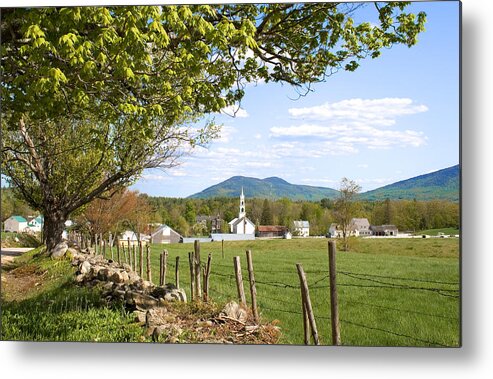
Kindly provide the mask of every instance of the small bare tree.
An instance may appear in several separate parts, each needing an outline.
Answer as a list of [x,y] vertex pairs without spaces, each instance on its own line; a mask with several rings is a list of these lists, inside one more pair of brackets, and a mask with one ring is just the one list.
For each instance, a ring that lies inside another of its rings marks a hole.
[[350,235],[351,220],[355,215],[359,206],[356,200],[359,192],[361,191],[361,187],[356,182],[344,177],[341,181],[339,190],[340,192],[339,198],[335,202],[335,208],[334,215],[336,220],[342,231],[343,243],[342,249],[345,251],[349,250],[348,238]]

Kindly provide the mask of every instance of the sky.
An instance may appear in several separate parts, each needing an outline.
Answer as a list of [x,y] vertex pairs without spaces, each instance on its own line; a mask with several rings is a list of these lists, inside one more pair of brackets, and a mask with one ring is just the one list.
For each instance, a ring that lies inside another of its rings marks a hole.
[[[420,35],[418,44],[413,47],[397,46],[384,50],[379,58],[364,60],[355,72],[339,72],[313,87],[313,91],[301,99],[294,88],[288,85],[265,83],[249,85],[236,115],[215,114],[215,122],[223,125],[220,137],[204,148],[199,148],[190,155],[181,159],[181,165],[166,171],[148,169],[132,189],[154,196],[186,197],[236,175],[260,178],[277,176],[291,183],[327,187],[338,189],[341,178],[346,177],[360,183],[363,192],[405,179],[459,164],[459,3],[454,1],[413,3],[408,9],[414,12],[425,11],[427,15],[426,31]],[[369,4],[358,17],[365,18],[371,9]]]

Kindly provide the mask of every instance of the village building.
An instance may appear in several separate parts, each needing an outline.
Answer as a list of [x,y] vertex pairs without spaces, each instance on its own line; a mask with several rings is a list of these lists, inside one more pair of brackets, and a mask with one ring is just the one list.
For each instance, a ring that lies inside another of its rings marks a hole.
[[182,236],[174,230],[168,226],[163,224],[156,229],[151,234],[151,243],[163,244],[178,243],[182,240]]
[[284,226],[274,225],[262,225],[258,226],[257,236],[267,238],[282,237],[286,234],[287,230],[288,229]]
[[221,232],[222,224],[223,220],[218,216],[213,216],[200,215],[196,216],[196,224],[200,224],[205,229],[207,229],[208,223],[210,223],[210,232],[213,233],[217,233]]
[[9,232],[24,232],[28,226],[28,222],[24,217],[15,215],[10,217],[4,222],[4,231]]
[[[367,218],[352,218],[349,224],[346,232],[348,237],[352,236],[359,237],[371,236],[372,232],[370,228],[370,224]],[[329,228],[328,233],[328,238],[343,238],[343,232],[341,226],[335,223],[332,223]]]
[[255,234],[255,224],[250,220],[246,217],[245,196],[244,198],[243,187],[241,190],[240,200],[239,213],[238,217],[234,219],[228,223],[230,227],[230,233],[235,234],[240,234],[244,235]]
[[119,245],[124,244],[128,244],[130,241],[130,245],[137,245],[139,240],[144,243],[149,243],[150,241],[150,235],[140,233],[138,236],[135,232],[128,230],[127,230],[121,234],[118,238]]
[[393,225],[382,225],[378,226],[372,225],[370,228],[374,236],[397,236],[398,232],[397,226]]
[[33,217],[29,220],[27,225],[30,231],[35,232],[41,232],[43,223],[44,220],[42,215],[38,215],[37,217]]
[[298,221],[293,221],[293,234],[296,235],[303,237],[308,237],[309,235],[309,230],[310,228],[309,221],[301,220],[296,220]]

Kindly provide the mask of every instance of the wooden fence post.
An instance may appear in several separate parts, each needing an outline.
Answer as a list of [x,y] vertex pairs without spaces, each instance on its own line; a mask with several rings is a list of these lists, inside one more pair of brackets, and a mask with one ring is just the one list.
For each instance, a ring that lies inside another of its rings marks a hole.
[[104,239],[102,239],[103,247],[103,257],[107,258],[106,257],[106,240]]
[[318,333],[311,303],[308,287],[305,274],[301,264],[296,264],[300,281],[300,285],[302,292],[302,301],[304,302],[306,311],[308,315],[308,319],[310,324],[312,335],[315,345],[319,345]]
[[331,311],[331,318],[332,340],[332,345],[341,345],[340,327],[339,318],[338,299],[336,279],[336,245],[335,241],[329,241],[328,245],[329,249],[328,251],[329,265],[329,279],[330,289]]
[[303,319],[304,339],[304,343],[305,345],[309,345],[310,337],[310,329],[308,317],[308,313],[306,309],[306,305],[304,299],[303,290],[300,286],[301,291],[302,305]]
[[138,245],[134,244],[132,246],[133,259],[134,265],[134,271],[136,272],[138,271],[137,260],[137,255]]
[[208,256],[207,264],[205,269],[204,278],[204,301],[207,302],[209,298],[209,278],[211,270],[211,265],[212,253],[209,253]]
[[165,285],[166,283],[167,265],[168,252],[169,251],[165,250],[163,252],[163,284],[161,285]]
[[159,286],[163,286],[163,264],[164,252],[160,254],[160,258],[159,260],[160,264],[159,269]]
[[177,288],[181,288],[179,286],[179,263],[180,257],[178,256],[176,256],[175,271],[175,284]]
[[127,251],[128,249],[128,258],[130,267],[132,267],[131,252],[131,246],[130,237],[128,237],[127,240],[128,246],[126,247],[128,247]]
[[143,251],[143,246],[142,241],[139,241],[139,276],[142,277],[143,275],[144,258]]
[[94,252],[96,256],[98,253],[98,236],[96,233],[94,236]]
[[202,295],[201,282],[200,276],[201,272],[200,249],[200,244],[198,240],[194,240],[194,260],[195,288],[195,297],[197,300],[201,298]]
[[147,273],[147,280],[150,282],[152,282],[151,262],[151,252],[149,244],[147,244],[146,247]]
[[114,241],[114,236],[113,238],[112,233],[109,233],[109,240],[110,250],[111,260],[114,261],[113,245]]
[[250,289],[252,305],[252,311],[255,322],[257,323],[259,322],[259,318],[257,305],[256,290],[256,286],[255,282],[253,264],[252,259],[252,255],[250,250],[246,250],[247,263],[248,271],[249,275]]
[[242,305],[246,306],[246,299],[244,291],[242,275],[241,270],[240,257],[236,255],[233,259],[234,265],[235,274],[237,287],[238,297],[239,300]]
[[121,264],[120,249],[120,244],[118,238],[117,239],[117,245],[116,243],[117,251],[117,259],[119,264]]
[[193,302],[194,298],[194,295],[195,291],[194,280],[195,276],[194,272],[195,268],[194,270],[193,253],[191,252],[189,252],[189,259],[190,279],[190,297]]
[[221,247],[222,251],[222,257],[224,260],[224,239],[222,239],[222,243]]

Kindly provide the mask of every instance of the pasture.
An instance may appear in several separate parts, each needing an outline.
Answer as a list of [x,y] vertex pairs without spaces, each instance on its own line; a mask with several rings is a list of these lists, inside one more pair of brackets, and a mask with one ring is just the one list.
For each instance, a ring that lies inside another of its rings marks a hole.
[[[459,239],[358,239],[350,252],[337,252],[337,274],[342,345],[359,346],[460,346],[460,294]],[[233,256],[240,256],[247,302],[250,303],[245,250],[252,250],[259,310],[262,318],[266,320],[277,320],[283,334],[281,344],[303,344],[303,330],[299,281],[295,265],[301,262],[306,273],[321,344],[326,345],[331,343],[327,239],[307,239],[238,241],[224,243],[224,259],[221,250],[221,242],[201,243],[201,261],[206,262],[208,253],[212,253],[210,284],[210,295],[213,301],[222,303],[237,298],[233,264]],[[193,251],[193,244],[172,244],[168,245],[152,245],[151,256],[153,280],[156,284],[159,280],[159,254],[165,249],[169,252],[166,282],[175,283],[175,257],[180,256],[180,285],[190,297],[190,279],[188,259],[188,252]]]

